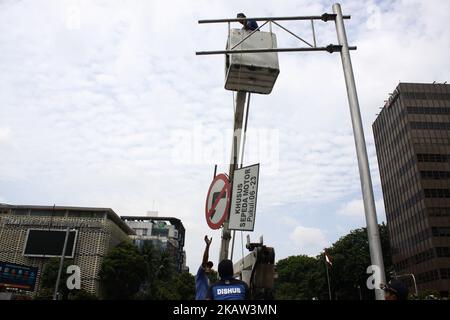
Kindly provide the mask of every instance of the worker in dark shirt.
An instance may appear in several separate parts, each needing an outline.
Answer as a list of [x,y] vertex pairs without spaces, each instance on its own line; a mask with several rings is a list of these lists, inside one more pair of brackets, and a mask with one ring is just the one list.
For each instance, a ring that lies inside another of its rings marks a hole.
[[236,18],[240,18],[245,20],[238,21],[243,25],[243,29],[249,31],[253,31],[257,29],[258,29],[258,25],[256,21],[252,19],[246,19],[246,16],[242,13],[238,13]]
[[249,289],[247,284],[243,281],[235,279],[233,276],[234,275],[233,264],[231,260],[226,259],[221,261],[218,266],[218,271],[220,278],[220,280],[209,287],[206,300],[245,300],[249,299]]

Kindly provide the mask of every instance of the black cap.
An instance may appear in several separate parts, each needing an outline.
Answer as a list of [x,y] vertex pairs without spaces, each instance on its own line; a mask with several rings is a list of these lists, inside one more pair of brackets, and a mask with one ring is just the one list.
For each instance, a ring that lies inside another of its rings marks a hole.
[[221,279],[227,279],[232,278],[234,274],[233,265],[232,261],[228,259],[225,259],[220,262],[218,266],[218,272]]
[[409,292],[408,288],[405,285],[402,281],[394,279],[389,282],[382,290],[387,291],[397,296],[398,301],[399,300],[407,300]]
[[212,268],[214,264],[213,263],[212,261],[208,261],[206,264],[207,267]]
[[237,18],[246,18],[245,14],[243,13],[238,13],[237,16]]

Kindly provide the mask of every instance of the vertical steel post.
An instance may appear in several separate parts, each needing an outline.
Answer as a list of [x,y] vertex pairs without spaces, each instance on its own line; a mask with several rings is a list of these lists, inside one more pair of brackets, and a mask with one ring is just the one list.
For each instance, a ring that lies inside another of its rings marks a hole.
[[71,228],[67,227],[66,231],[64,244],[59,267],[57,278],[54,291],[53,300],[57,300],[59,287],[60,280],[63,266],[65,254],[66,254],[66,249],[69,235],[70,229]]
[[[236,107],[234,117],[234,125],[232,147],[231,158],[229,170],[229,178],[232,183],[234,175],[234,170],[238,168],[238,161],[241,144],[243,130],[242,130],[246,97],[246,92],[242,91],[238,91],[236,97]],[[223,225],[222,234],[222,238],[219,258],[219,262],[225,259],[228,259],[229,243],[231,238],[231,234],[228,228],[229,222],[229,215]]]
[[[243,166],[244,152],[245,148],[246,136],[248,120],[249,112],[250,101],[251,93],[248,93],[247,97],[245,115],[244,129],[243,133],[242,144],[242,148],[240,152],[240,158],[238,163],[240,163],[239,168],[242,168]],[[233,260],[234,247],[236,230],[233,230],[232,241],[231,252],[230,259]]]
[[314,20],[311,20],[311,24],[312,28],[313,39],[314,47],[317,47],[316,36],[315,31]]
[[[339,43],[342,47],[341,52],[341,56],[346,84],[353,129],[357,155],[364,205],[367,228],[370,253],[371,263],[379,268],[380,272],[380,279],[381,283],[386,283],[385,278],[385,274],[381,244],[373,192],[367,152],[357,93],[350,55],[344,23],[340,4],[337,3],[333,5],[333,12],[336,16],[335,24]],[[375,295],[377,300],[384,300],[384,291],[380,288],[375,288]]]

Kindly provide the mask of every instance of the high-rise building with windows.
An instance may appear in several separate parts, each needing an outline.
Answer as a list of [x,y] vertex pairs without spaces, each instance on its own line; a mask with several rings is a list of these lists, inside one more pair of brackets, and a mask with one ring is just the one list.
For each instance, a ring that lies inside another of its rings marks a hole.
[[412,281],[416,280],[419,290],[436,290],[447,296],[450,289],[450,84],[432,84],[400,83],[391,95],[373,125],[373,130],[380,173],[394,265],[396,274]]
[[188,271],[186,264],[186,254],[184,250],[185,234],[185,229],[182,223],[179,219],[171,217],[145,216],[122,216],[123,221],[137,234],[130,236],[136,246],[141,247],[146,242],[150,242],[156,248],[170,253],[174,259],[175,264],[178,271]]

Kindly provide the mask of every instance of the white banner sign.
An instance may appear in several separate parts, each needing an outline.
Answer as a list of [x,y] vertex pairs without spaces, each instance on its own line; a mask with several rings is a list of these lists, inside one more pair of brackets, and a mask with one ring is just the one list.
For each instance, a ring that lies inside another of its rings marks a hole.
[[232,230],[253,231],[254,227],[256,210],[257,197],[259,174],[259,164],[239,169],[234,172],[229,224],[229,229]]

